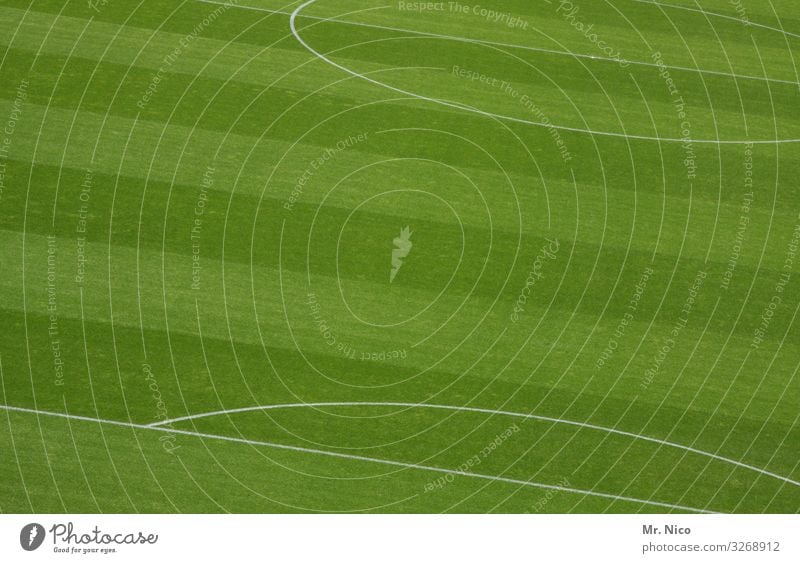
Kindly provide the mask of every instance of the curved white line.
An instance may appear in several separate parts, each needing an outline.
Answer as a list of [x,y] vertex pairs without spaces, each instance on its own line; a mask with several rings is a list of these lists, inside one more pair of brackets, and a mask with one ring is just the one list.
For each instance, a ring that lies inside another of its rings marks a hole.
[[[474,44],[501,47],[521,50],[618,64],[622,62],[637,66],[660,68],[657,64],[638,60],[620,59],[598,55],[594,55],[497,41],[444,34],[393,26],[389,26],[341,19],[337,17],[325,17],[302,14],[302,18],[340,24],[350,26],[389,31],[442,39]],[[663,65],[668,69],[694,73],[711,75],[744,80],[779,83],[795,86],[800,86],[800,82],[790,80],[733,73],[674,65]],[[245,5],[233,4],[217,0],[195,0],[199,2],[266,13],[290,16],[292,12]],[[761,26],[776,31],[782,31],[766,26]],[[794,35],[788,32],[782,32],[789,35]],[[719,14],[707,13],[711,15]]]
[[149,427],[161,427],[179,422],[217,416],[259,411],[296,408],[335,407],[381,407],[424,408],[498,415],[569,425],[624,436],[678,449],[693,453],[720,461],[763,474],[796,486],[800,486],[800,482],[784,476],[739,461],[685,445],[657,438],[593,424],[565,419],[509,411],[470,407],[420,403],[390,402],[316,402],[312,403],[295,403],[259,406],[253,406],[202,413],[175,418],[150,424]]
[[741,18],[721,13],[713,12],[687,6],[665,3],[654,0],[632,0],[635,2],[669,8],[699,13],[704,15],[726,19],[745,25],[762,28],[771,31],[779,33],[796,38],[800,38],[800,35],[781,29],[748,20],[746,21]]
[[[295,25],[296,19],[302,10],[318,0],[307,0],[291,13],[289,21],[291,33],[299,43],[315,56],[327,63],[351,75],[386,89],[417,99],[497,119],[529,125],[571,132],[618,138],[673,143],[688,143],[726,145],[754,144],[763,145],[794,143],[800,143],[800,139],[744,140],[687,139],[675,138],[667,138],[600,131],[543,123],[485,111],[456,102],[426,96],[395,87],[359,73],[333,61],[309,45],[300,35]],[[329,21],[331,18],[317,18],[321,21]]]
[[172,428],[103,419],[6,405],[0,405],[0,410],[97,423],[129,428],[162,432],[166,432],[200,438],[204,438],[291,451],[392,466],[448,474],[545,489],[554,490],[621,501],[699,513],[715,513],[707,510],[667,503],[599,492],[530,481],[482,474],[423,465],[315,449],[233,437],[180,430]]

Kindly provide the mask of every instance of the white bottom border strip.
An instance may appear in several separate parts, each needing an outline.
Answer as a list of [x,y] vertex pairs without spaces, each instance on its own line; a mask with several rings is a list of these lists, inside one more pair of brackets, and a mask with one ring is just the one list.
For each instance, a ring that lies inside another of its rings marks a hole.
[[458,561],[463,562],[569,560],[599,561],[748,561],[800,562],[797,536],[800,531],[800,515],[456,515],[11,515],[0,515],[0,561],[176,561],[209,561],[223,557],[229,560],[360,562]]

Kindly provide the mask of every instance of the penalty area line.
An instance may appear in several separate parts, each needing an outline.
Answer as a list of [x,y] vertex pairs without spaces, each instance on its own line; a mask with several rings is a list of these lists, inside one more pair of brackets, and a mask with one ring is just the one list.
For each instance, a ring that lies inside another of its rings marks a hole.
[[590,129],[529,120],[501,114],[485,111],[465,105],[461,103],[439,98],[422,95],[409,90],[399,88],[364,75],[334,61],[312,47],[300,34],[296,26],[296,19],[306,17],[301,12],[307,7],[313,4],[318,0],[306,0],[303,4],[297,7],[292,13],[289,19],[290,30],[295,38],[303,47],[320,60],[350,75],[375,85],[409,97],[499,120],[575,133],[631,140],[665,143],[678,143],[683,144],[690,143],[720,145],[739,145],[743,144],[764,145],[776,145],[794,143],[800,143],[800,138],[774,139],[759,140],[753,139],[738,139],[732,140],[718,139],[677,138],[640,135]]
[[[618,64],[620,61],[614,58],[590,54],[483,39],[457,36],[399,27],[382,25],[341,19],[337,16],[326,17],[302,14],[302,18],[316,21],[402,33],[424,37],[428,37],[465,43],[515,49],[533,52]],[[711,75],[743,80],[779,83],[796,86],[800,86],[799,82],[790,80],[733,73],[708,69],[695,68],[676,65],[664,65],[669,69],[679,71]],[[234,4],[221,0],[194,0],[203,3],[279,15],[291,16],[293,12],[238,4]],[[621,61],[635,66],[661,68],[657,64],[639,60],[631,60],[625,59]],[[385,8],[390,6],[380,6],[374,9]]]
[[391,402],[313,402],[311,403],[294,403],[243,407],[239,408],[214,411],[178,417],[150,424],[151,427],[156,427],[170,425],[175,423],[218,416],[263,411],[298,408],[353,407],[382,407],[419,408],[478,413],[519,418],[571,426],[623,436],[689,452],[761,474],[800,487],[800,482],[776,473],[704,450],[658,438],[585,422],[533,414],[483,408],[425,403]]
[[119,421],[6,405],[0,405],[0,410],[57,418],[110,425],[119,427],[159,432],[166,432],[198,438],[203,438],[282,450],[384,465],[402,468],[433,472],[549,490],[553,490],[620,501],[698,513],[710,514],[715,512],[698,508],[613,494],[518,479],[509,478],[411,463],[356,455],[248,439],[167,428],[129,422]]

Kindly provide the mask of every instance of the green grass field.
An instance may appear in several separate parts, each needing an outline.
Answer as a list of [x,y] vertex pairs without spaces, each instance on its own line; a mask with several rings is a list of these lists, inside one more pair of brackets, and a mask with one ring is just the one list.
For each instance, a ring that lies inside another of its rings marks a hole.
[[800,69],[800,7],[795,0],[664,0],[488,0],[478,3],[242,0],[235,5],[197,0],[6,0],[0,3],[0,424],[0,512],[800,512]]

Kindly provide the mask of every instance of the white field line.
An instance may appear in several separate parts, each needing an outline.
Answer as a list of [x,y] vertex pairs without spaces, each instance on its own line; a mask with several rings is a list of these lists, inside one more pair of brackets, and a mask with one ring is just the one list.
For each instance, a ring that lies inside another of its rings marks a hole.
[[558,130],[602,136],[649,141],[676,143],[690,143],[723,145],[728,144],[770,144],[799,143],[799,139],[748,140],[686,139],[635,135],[594,130],[549,124],[488,112],[459,103],[421,95],[416,93],[392,86],[356,72],[329,59],[309,45],[299,34],[295,25],[296,19],[302,10],[318,0],[308,0],[292,12],[289,23],[292,34],[308,51],[329,64],[353,76],[398,93],[426,101],[482,115],[487,117]]
[[315,449],[233,437],[180,430],[158,426],[138,424],[130,422],[117,421],[6,405],[0,405],[0,410],[88,422],[111,425],[120,427],[177,434],[189,436],[251,445],[364,462],[462,476],[466,477],[560,491],[640,504],[650,505],[665,508],[700,513],[713,513],[712,511],[679,505],[574,488],[529,481],[429,466]]
[[743,25],[748,25],[753,27],[757,27],[782,34],[788,36],[796,38],[800,38],[799,34],[794,33],[778,28],[750,21],[745,22],[742,18],[725,14],[707,11],[699,8],[695,8],[688,6],[683,6],[674,4],[664,3],[654,0],[631,0],[642,4],[649,4],[662,7],[700,13],[706,16],[711,16],[734,21]]
[[[482,39],[461,37],[447,34],[441,34],[412,29],[339,19],[335,17],[330,18],[303,14],[301,18],[345,25],[375,29],[443,39],[460,42],[516,49],[597,61],[619,64],[619,60],[609,57],[538,47]],[[797,81],[732,73],[674,65],[664,65],[669,69],[746,80],[780,83],[796,86],[800,85]],[[230,6],[234,8],[290,16],[291,12],[251,6],[229,4],[219,0],[195,0],[202,3]],[[657,64],[643,61],[625,59],[621,61],[636,66],[660,68]],[[759,25],[768,29],[774,29],[767,26]],[[787,32],[782,32],[788,35],[794,35]],[[708,15],[719,15],[710,13]]]
[[[720,145],[735,145],[748,144],[765,145],[795,143],[800,143],[800,139],[765,139],[758,140],[748,139],[734,140],[673,138],[610,132],[544,123],[485,111],[460,103],[426,96],[387,84],[361,74],[335,62],[313,48],[300,36],[295,23],[298,17],[337,23],[351,23],[331,18],[308,16],[299,13],[317,0],[308,0],[290,13],[290,30],[299,43],[317,58],[354,77],[362,79],[375,85],[403,95],[444,106],[496,119],[528,125],[576,133],[635,140],[671,143],[690,143]],[[465,42],[492,44],[485,41],[453,37],[380,26],[369,24],[358,24],[358,25],[374,27],[457,40]],[[286,12],[250,6],[237,6],[239,8],[270,13],[286,14]],[[220,5],[235,5],[213,0],[195,0],[201,2]],[[602,56],[580,55],[583,57],[598,60],[606,60]],[[514,44],[507,47],[523,48]],[[798,84],[787,80],[787,84]],[[678,68],[682,70],[693,70],[688,68]]]
[[463,412],[470,412],[520,418],[574,426],[632,438],[682,450],[727,463],[771,477],[796,486],[800,486],[800,482],[792,479],[739,461],[685,445],[635,433],[588,423],[552,417],[498,410],[470,407],[453,406],[436,404],[393,402],[318,402],[314,403],[297,403],[247,407],[209,412],[175,418],[150,424],[150,428],[168,425],[184,421],[216,416],[250,412],[292,408],[353,407],[387,407],[410,408],[424,408]]

